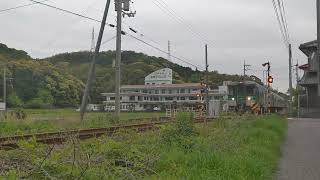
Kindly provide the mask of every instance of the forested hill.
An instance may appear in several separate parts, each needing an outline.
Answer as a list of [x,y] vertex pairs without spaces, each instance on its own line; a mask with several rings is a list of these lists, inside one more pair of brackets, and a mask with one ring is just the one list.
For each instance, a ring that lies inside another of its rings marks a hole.
[[12,49],[14,48],[9,48],[4,44],[0,43],[0,56],[1,54],[2,58],[5,58],[9,60],[14,59],[31,59],[31,58],[28,54],[28,53],[22,50]]
[[[171,62],[161,57],[149,56],[145,54],[132,51],[122,51],[121,74],[121,83],[130,85],[135,84],[144,84],[144,77],[156,70],[167,67],[173,69],[173,79],[174,83],[200,82],[200,78],[204,78],[203,72],[194,70],[189,67],[185,67]],[[102,92],[114,92],[114,71],[113,64],[115,57],[115,51],[108,51],[106,52],[101,52],[97,59],[96,74],[96,80],[93,87],[92,98],[93,102],[100,102],[99,98]],[[92,53],[87,51],[83,51],[79,52],[65,53],[42,59],[52,63],[58,67],[67,71],[68,71],[81,80],[82,82],[86,82],[91,60],[92,60]],[[248,77],[244,78],[244,77],[237,75],[219,74],[217,71],[209,72],[209,82],[210,86],[214,86],[221,85],[223,81],[237,81],[247,79],[245,80],[251,79]]]
[[[144,84],[144,77],[156,70],[167,67],[172,69],[174,73],[174,83],[195,82],[199,82],[201,77],[203,78],[203,72],[198,71],[194,70],[189,67],[185,67],[178,64],[173,63],[161,57],[148,56],[148,55],[131,51],[122,51],[122,62],[121,66],[122,70],[122,84]],[[81,52],[65,53],[57,55],[44,59],[58,66],[63,67],[68,69],[76,76],[82,80],[85,81],[87,77],[88,68],[90,63],[92,59],[92,52],[83,51]],[[115,58],[115,51],[108,51],[101,53],[97,60],[97,80],[101,79],[105,81],[111,80],[108,84],[111,88],[111,92],[113,89],[112,85],[114,72],[113,67],[113,62]],[[234,81],[243,80],[243,76],[235,75],[221,74],[215,71],[209,73],[209,79],[210,85],[221,85],[223,81]]]
[[39,108],[62,107],[76,107],[80,102],[81,93],[84,86],[83,82],[68,72],[58,67],[47,61],[35,60],[30,57],[27,52],[6,47],[6,45],[0,44],[0,64],[1,62],[0,71],[0,99],[3,100],[3,72],[4,63],[7,68],[6,74],[7,78],[6,85],[7,83],[7,101],[9,107],[20,107]]
[[[8,102],[11,107],[21,106],[28,107],[75,107],[79,105],[84,85],[86,81],[89,68],[92,57],[92,53],[87,51],[64,53],[41,59],[34,59],[29,56],[27,52],[10,48],[3,44],[0,44],[0,62],[6,62],[8,69],[7,76],[11,79],[7,81],[8,89]],[[131,51],[123,51],[122,55],[121,74],[121,78],[122,84],[143,84],[145,76],[156,70],[167,67],[172,69],[174,73],[173,75],[174,83],[200,82],[200,79],[204,77],[203,73],[171,62],[163,58],[159,57],[149,56],[145,54]],[[96,74],[96,80],[91,93],[91,103],[101,103],[101,92],[114,92],[114,73],[113,62],[115,58],[115,51],[101,52],[97,59]],[[210,86],[214,86],[221,85],[223,81],[235,81],[244,80],[243,76],[234,75],[220,74],[216,71],[209,73],[209,82]],[[0,87],[4,84],[0,81]],[[0,94],[2,94],[2,87],[0,89]],[[2,73],[0,73],[0,78],[2,78]]]

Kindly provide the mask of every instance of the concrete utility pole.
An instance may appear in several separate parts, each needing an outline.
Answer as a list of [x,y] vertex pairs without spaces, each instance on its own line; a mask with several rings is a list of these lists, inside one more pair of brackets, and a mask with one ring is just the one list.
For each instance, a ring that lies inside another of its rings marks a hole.
[[318,63],[319,67],[318,72],[318,96],[320,96],[320,0],[317,0],[317,5],[316,3],[317,9],[317,51]]
[[293,95],[292,88],[292,53],[291,44],[289,44],[289,117],[292,117],[293,116],[292,105],[292,99]]
[[298,88],[299,77],[299,74],[298,69],[299,71],[298,67],[299,69],[298,61],[296,65],[295,64],[296,78],[296,83]]
[[206,72],[206,80],[205,78],[206,84],[206,113],[208,117],[209,113],[209,97],[210,99],[209,94],[209,87],[208,82],[209,84],[208,80],[209,82],[208,77],[209,74],[208,69],[209,65],[208,64],[208,47],[206,43],[205,48],[205,56]]
[[107,0],[104,12],[103,18],[101,24],[98,38],[94,53],[92,63],[91,61],[90,69],[88,75],[87,81],[82,99],[80,110],[81,112],[81,120],[83,120],[84,114],[87,106],[89,93],[92,85],[92,81],[94,80],[95,72],[95,66],[96,58],[98,57],[100,49],[101,43],[103,36],[104,30],[106,23],[107,16],[111,0]]
[[244,75],[245,76],[246,76],[246,72],[250,70],[248,69],[251,65],[246,64],[246,61],[244,61],[243,69]]
[[171,43],[172,42],[168,41],[168,61],[171,61]]
[[95,37],[94,26],[92,30],[91,41],[91,47],[90,51],[93,52],[95,48]]
[[117,13],[117,27],[116,46],[116,52],[115,71],[115,116],[117,116],[117,118],[120,114],[120,81],[121,79],[120,74],[121,56],[121,33],[122,27],[121,29],[122,21],[122,0],[115,0],[115,5]]
[[[7,95],[6,90],[6,65],[4,65],[3,74],[3,101],[6,107],[6,93]],[[5,106],[5,110],[6,110],[6,108]]]
[[115,0],[115,9],[117,13],[117,27],[116,46],[116,52],[115,71],[115,116],[119,118],[120,112],[120,107],[121,103],[120,100],[121,94],[120,90],[121,84],[121,58],[121,44],[122,26],[121,28],[122,22],[122,13],[127,16],[130,17],[134,17],[134,16],[136,12],[127,12],[130,11],[130,4],[131,0]]

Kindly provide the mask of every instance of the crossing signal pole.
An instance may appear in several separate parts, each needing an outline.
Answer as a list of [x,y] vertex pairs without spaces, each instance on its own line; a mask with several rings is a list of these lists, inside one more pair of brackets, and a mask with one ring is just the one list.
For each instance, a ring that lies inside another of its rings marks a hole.
[[268,66],[267,67],[267,80],[266,78],[267,84],[267,103],[268,111],[270,114],[271,110],[270,95],[270,87],[273,82],[273,78],[270,74],[270,71],[271,67],[270,62],[268,62],[261,65],[264,67]]
[[209,93],[208,78],[208,66],[209,68],[208,61],[208,47],[206,43],[205,48],[205,55],[206,71],[206,80],[205,78],[206,84],[205,90],[206,94],[206,115],[209,116]]

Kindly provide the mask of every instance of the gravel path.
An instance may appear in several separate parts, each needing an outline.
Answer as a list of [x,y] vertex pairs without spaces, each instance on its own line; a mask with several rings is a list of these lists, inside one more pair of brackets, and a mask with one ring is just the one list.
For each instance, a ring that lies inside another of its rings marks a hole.
[[280,162],[279,171],[276,176],[276,179],[281,180],[320,180],[320,119],[293,119],[289,121],[288,136],[283,148],[283,157]]

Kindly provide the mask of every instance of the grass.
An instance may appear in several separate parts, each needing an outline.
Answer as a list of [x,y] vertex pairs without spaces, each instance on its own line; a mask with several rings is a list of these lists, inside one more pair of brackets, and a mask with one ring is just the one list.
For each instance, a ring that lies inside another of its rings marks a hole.
[[43,132],[75,129],[84,128],[92,128],[107,127],[113,125],[118,125],[131,123],[135,123],[138,121],[144,121],[138,119],[151,118],[156,118],[161,117],[166,115],[163,113],[157,112],[153,113],[137,112],[127,112],[121,113],[119,120],[113,117],[112,113],[98,112],[90,112],[85,114],[84,121],[80,121],[80,113],[75,111],[74,109],[44,109],[40,110],[28,109],[22,110],[27,114],[26,119],[19,120],[13,115],[9,114],[7,119],[3,121],[0,121],[0,136],[17,135],[22,134]]
[[65,179],[190,179],[248,180],[246,179],[263,180],[272,179],[280,157],[280,148],[286,134],[287,122],[285,118],[275,115],[259,117],[253,116],[224,116],[212,123],[208,123],[205,129],[203,124],[193,125],[191,116],[184,114],[177,117],[178,122],[174,124],[163,126],[160,130],[143,134],[138,134],[132,131],[120,132],[112,137],[107,137],[80,142],[72,139],[67,143],[58,147],[54,147],[52,152],[48,151],[53,147],[32,142],[20,142],[21,148],[17,150],[0,152],[0,164],[3,168],[0,172],[0,177],[10,178],[27,177],[31,179],[46,179],[50,178]]

